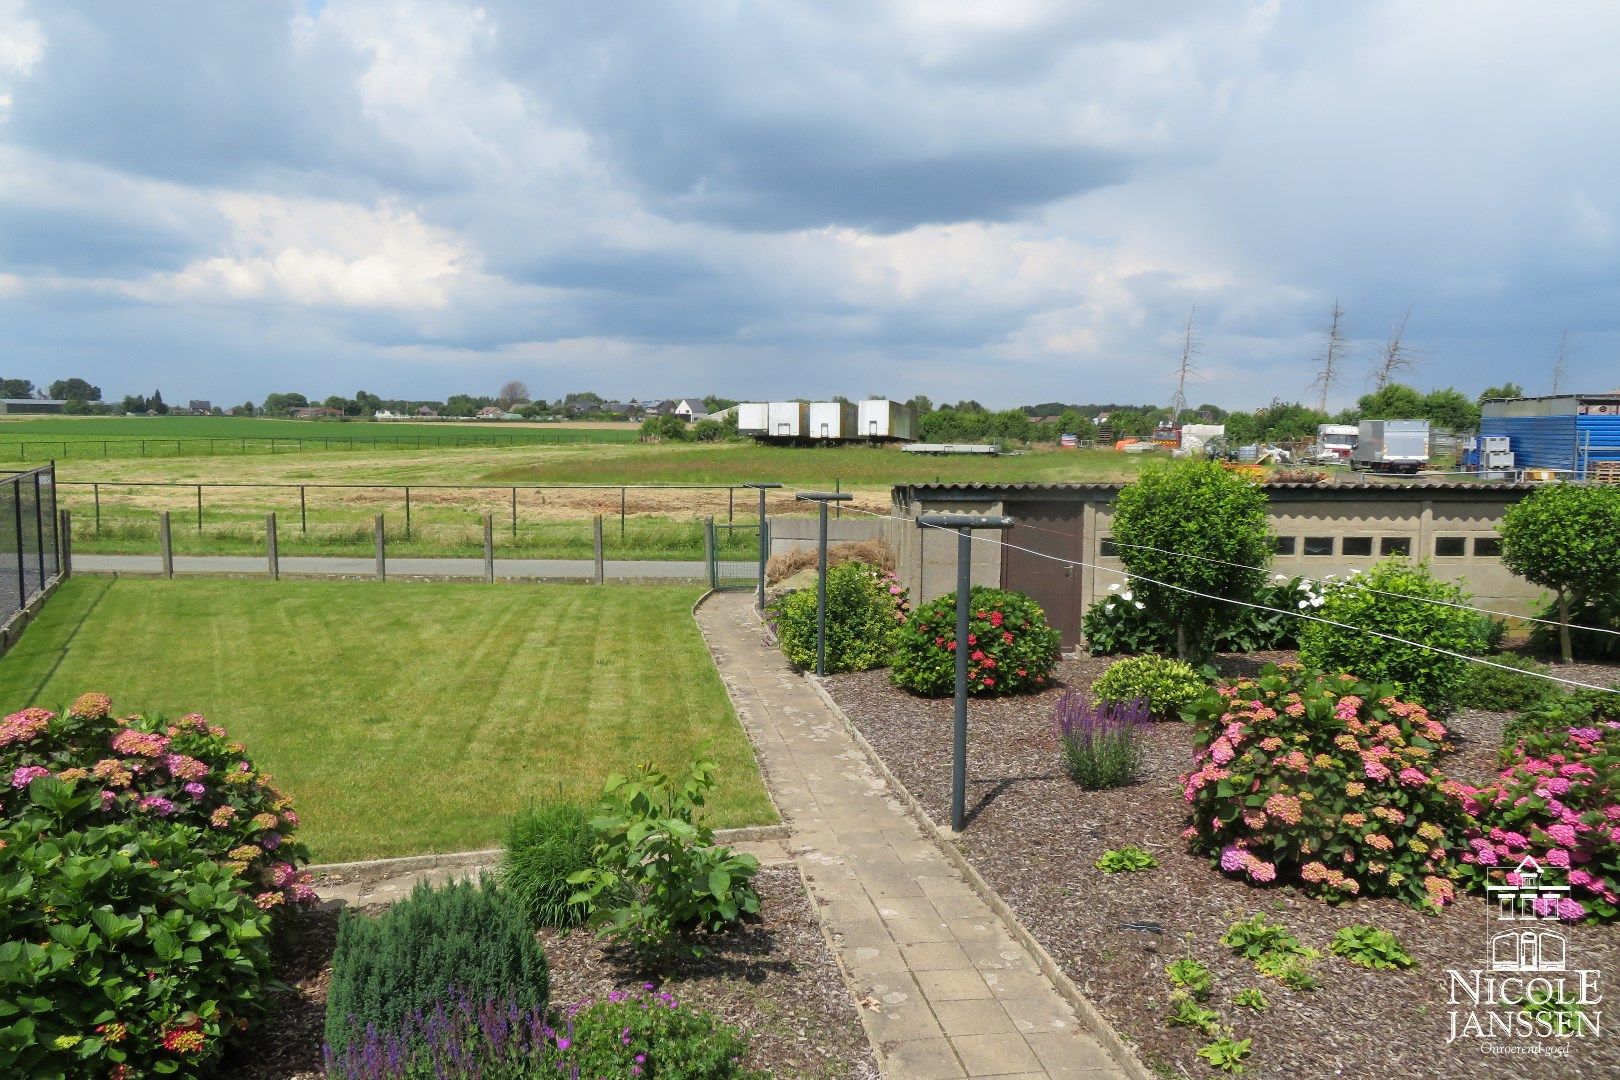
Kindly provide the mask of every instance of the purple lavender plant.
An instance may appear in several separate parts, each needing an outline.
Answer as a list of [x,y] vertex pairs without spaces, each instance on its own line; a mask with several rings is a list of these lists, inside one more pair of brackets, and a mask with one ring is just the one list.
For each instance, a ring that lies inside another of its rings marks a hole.
[[1098,790],[1121,786],[1135,781],[1141,768],[1142,752],[1137,742],[1137,728],[1152,719],[1149,701],[1141,698],[1118,702],[1097,702],[1088,695],[1069,691],[1060,698],[1054,709],[1054,719],[1066,769],[1073,780],[1086,790]]

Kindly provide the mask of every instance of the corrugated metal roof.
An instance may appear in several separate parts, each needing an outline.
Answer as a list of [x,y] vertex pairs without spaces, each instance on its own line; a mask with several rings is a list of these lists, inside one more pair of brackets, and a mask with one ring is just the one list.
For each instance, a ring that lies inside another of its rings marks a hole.
[[[1527,483],[1448,481],[1434,480],[1405,483],[1387,483],[1379,481],[1364,483],[1311,483],[1299,482],[1269,483],[1262,485],[1268,490],[1311,491],[1359,494],[1378,493],[1398,493],[1411,491],[1434,492],[1465,492],[1530,491],[1542,485]],[[1028,483],[953,482],[896,485],[895,489],[918,494],[945,493],[1035,493],[1069,494],[1090,492],[1115,493],[1127,485],[1122,482],[1065,483],[1061,482]]]

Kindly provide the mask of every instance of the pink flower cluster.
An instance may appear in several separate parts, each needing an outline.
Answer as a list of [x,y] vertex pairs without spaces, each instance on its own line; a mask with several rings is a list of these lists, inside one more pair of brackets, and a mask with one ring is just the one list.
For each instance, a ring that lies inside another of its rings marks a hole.
[[36,708],[30,708],[6,716],[4,721],[0,721],[0,748],[19,743],[30,741],[47,729],[55,715],[47,710]]

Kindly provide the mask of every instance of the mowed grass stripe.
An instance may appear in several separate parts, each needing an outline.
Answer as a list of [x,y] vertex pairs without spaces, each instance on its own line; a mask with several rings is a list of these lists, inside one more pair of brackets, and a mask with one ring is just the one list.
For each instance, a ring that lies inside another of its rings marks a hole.
[[[0,666],[0,709],[15,710],[39,689],[39,704],[55,708],[90,688],[110,692],[121,710],[203,714],[227,726],[295,798],[306,838],[324,861],[491,846],[506,818],[528,800],[558,794],[593,799],[607,775],[648,759],[675,770],[704,753],[721,765],[720,788],[709,810],[716,826],[774,821],[752,754],[689,613],[700,591],[690,587],[223,581],[97,580],[81,576],[66,583]],[[85,615],[97,592],[106,588],[102,602]]]

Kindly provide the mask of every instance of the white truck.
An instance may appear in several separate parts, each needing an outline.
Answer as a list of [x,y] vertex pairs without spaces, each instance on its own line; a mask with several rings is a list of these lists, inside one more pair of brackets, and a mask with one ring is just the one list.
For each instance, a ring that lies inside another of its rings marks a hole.
[[1359,425],[1358,440],[1350,459],[1352,469],[1394,473],[1415,473],[1429,465],[1429,424],[1427,420],[1362,420]]

